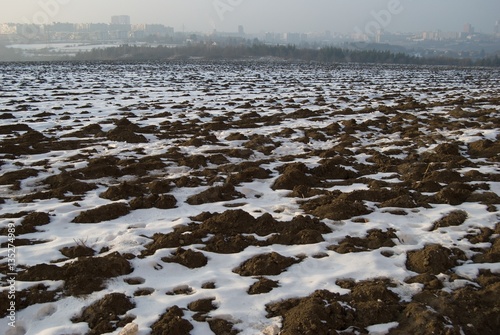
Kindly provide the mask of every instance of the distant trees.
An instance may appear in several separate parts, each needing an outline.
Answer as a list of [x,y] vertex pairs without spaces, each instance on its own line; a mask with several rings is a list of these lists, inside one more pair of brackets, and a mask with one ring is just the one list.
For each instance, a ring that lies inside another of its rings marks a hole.
[[[475,66],[500,67],[499,55],[478,60],[472,60],[468,58],[434,57],[419,57],[400,52],[393,52],[385,50],[361,50],[353,48],[342,48],[333,46],[301,48],[294,45],[271,45],[262,43],[258,41],[241,41],[241,43],[218,44],[207,42],[199,42],[178,46],[165,45],[153,46],[141,46],[124,44],[116,47],[102,48],[96,48],[90,51],[82,52],[73,57],[63,57],[57,60],[100,61],[162,61],[176,59],[198,58],[209,59],[255,59],[267,57],[286,60],[333,63],[331,62],[347,63],[409,64],[436,65]],[[16,61],[23,60],[22,55],[19,51],[0,46],[0,61]]]
[[320,62],[359,63],[406,64],[446,65],[465,66],[488,66],[495,67],[500,66],[500,61],[498,55],[493,57],[474,61],[467,59],[440,57],[418,57],[403,53],[398,53],[382,50],[359,50],[335,47],[307,48],[299,48],[294,45],[269,45],[255,42],[250,44],[228,45],[219,45],[204,43],[190,44],[176,47],[162,46],[153,47],[149,46],[139,46],[123,45],[116,47],[94,50],[77,54],[74,60],[125,60],[136,61],[182,59],[191,57],[209,59],[251,59],[269,57],[287,60],[294,60]]
[[21,51],[12,48],[8,48],[7,46],[0,44],[0,61],[17,61],[22,60],[22,55]]

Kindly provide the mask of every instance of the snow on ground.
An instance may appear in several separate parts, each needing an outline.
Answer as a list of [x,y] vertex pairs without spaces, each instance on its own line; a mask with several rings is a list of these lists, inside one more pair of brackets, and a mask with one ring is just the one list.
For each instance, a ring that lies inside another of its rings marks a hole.
[[[126,313],[133,317],[141,335],[150,334],[151,326],[167,308],[176,305],[184,309],[184,317],[194,327],[190,334],[211,334],[208,323],[193,321],[194,312],[186,308],[190,302],[213,297],[216,308],[209,313],[209,318],[221,318],[231,322],[243,335],[276,334],[283,323],[280,317],[266,318],[266,304],[294,297],[304,297],[319,289],[344,294],[350,291],[338,285],[339,279],[367,280],[387,277],[397,286],[392,289],[404,300],[421,291],[423,285],[406,283],[405,279],[417,275],[405,266],[408,251],[420,249],[429,244],[462,249],[469,257],[451,270],[463,278],[462,286],[476,278],[481,268],[500,274],[500,263],[475,263],[470,260],[479,247],[492,246],[487,242],[475,246],[464,236],[482,228],[494,229],[499,219],[497,210],[476,202],[463,202],[459,204],[435,203],[428,207],[416,206],[400,216],[369,201],[364,201],[372,213],[341,220],[320,218],[332,232],[323,234],[323,241],[313,244],[249,246],[239,253],[225,254],[203,250],[203,244],[187,245],[183,248],[204,253],[208,265],[192,269],[177,263],[164,262],[177,248],[162,248],[145,257],[139,257],[156,233],[166,234],[193,222],[191,218],[204,212],[222,213],[230,209],[240,209],[257,218],[268,212],[277,221],[285,222],[305,213],[299,197],[289,197],[290,190],[271,188],[279,176],[278,167],[291,162],[302,162],[310,169],[320,166],[322,157],[310,153],[325,151],[341,144],[345,139],[340,136],[313,137],[300,141],[307,130],[322,130],[334,123],[345,129],[347,120],[371,124],[366,130],[350,133],[356,140],[348,147],[356,164],[373,165],[372,152],[379,152],[395,159],[404,159],[411,152],[425,153],[446,142],[459,142],[465,157],[468,144],[478,140],[497,141],[499,134],[498,127],[457,129],[444,127],[432,129],[425,125],[426,120],[440,115],[444,123],[454,105],[445,101],[474,99],[476,103],[462,109],[469,112],[492,109],[490,117],[499,119],[499,106],[488,99],[500,96],[499,70],[388,66],[232,63],[185,63],[95,64],[0,64],[0,126],[24,125],[56,141],[88,140],[88,144],[46,151],[37,149],[34,143],[20,154],[2,152],[0,176],[23,169],[36,169],[36,174],[19,180],[18,188],[4,182],[0,187],[3,202],[0,206],[1,229],[12,223],[19,228],[24,216],[7,216],[24,211],[48,213],[51,222],[17,238],[44,241],[44,243],[16,247],[16,271],[42,263],[62,265],[73,262],[61,254],[60,249],[81,244],[91,248],[102,256],[115,252],[134,255],[130,260],[133,272],[107,280],[105,289],[77,297],[61,294],[55,301],[33,304],[16,312],[16,328],[8,327],[9,317],[0,318],[0,330],[6,334],[46,335],[83,334],[89,330],[88,323],[71,321],[82,309],[110,293],[119,292],[131,297],[136,306]],[[171,181],[170,193],[177,201],[175,208],[149,208],[133,210],[128,214],[105,222],[82,224],[72,222],[81,212],[111,203],[127,203],[129,199],[111,200],[100,197],[110,186],[137,180],[137,175],[107,176],[84,180],[97,187],[72,201],[64,201],[56,197],[19,201],[20,197],[48,189],[44,182],[48,177],[88,167],[90,158],[116,157],[122,161],[157,155],[166,166],[148,171],[142,176]],[[241,182],[234,188],[243,195],[235,199],[191,205],[186,200],[213,186],[222,185],[231,172],[217,169],[220,164],[208,161],[206,167],[183,165],[164,156],[175,148],[180,155],[209,157],[210,153],[231,149],[245,149],[245,143],[255,134],[270,137],[279,143],[268,151],[254,149],[248,158],[226,155],[227,163],[256,162],[272,173],[267,178]],[[265,276],[280,284],[266,294],[248,295],[247,290],[256,280],[256,276],[241,276],[232,270],[254,256],[273,252],[302,259],[279,274]],[[405,111],[421,128],[422,135],[434,136],[435,142],[417,143],[404,136],[404,129],[383,135],[381,120],[386,114],[381,106],[402,106],[403,102],[427,104],[423,110],[416,105]],[[347,237],[364,237],[369,229],[396,230],[395,246],[353,253],[338,253],[328,248]],[[333,179],[323,189],[333,193],[369,190],[368,180],[392,184],[401,182],[401,175],[395,170],[366,173],[363,180],[343,184]],[[258,113],[258,126],[208,130],[214,138],[197,146],[183,144],[203,133],[189,129],[220,121],[252,119],[251,113]],[[147,141],[136,143],[108,139],[104,135],[116,127],[115,120],[126,118],[139,127],[157,129],[143,134]],[[463,210],[469,214],[463,225],[431,230],[432,224],[453,210]],[[471,170],[498,176],[498,160],[470,158],[477,166],[456,169],[462,175]],[[219,179],[212,184],[205,182],[193,187],[176,187],[173,182],[182,177],[208,178],[199,172],[211,168]],[[41,283],[57,291],[64,282],[47,280],[31,282],[18,280],[15,287],[18,292]],[[385,322],[365,328],[371,334],[387,334],[398,322]],[[75,136],[75,132],[89,125],[100,125],[100,135]],[[2,269],[6,270],[8,236],[0,236]],[[0,132],[2,143],[27,133],[21,129]],[[478,182],[500,197],[500,181]],[[302,109],[314,112],[308,117],[283,117]],[[164,121],[186,128],[178,132],[174,126],[158,131]],[[166,294],[180,288],[189,288],[189,294]],[[133,296],[138,288],[150,290],[151,294]],[[226,140],[233,133],[244,135],[246,139]],[[7,272],[2,272],[2,285],[8,291]],[[128,285],[126,278],[140,279],[140,285]],[[215,282],[215,288],[205,288],[208,282]],[[280,114],[279,122],[273,122],[272,116]],[[269,236],[251,235],[263,241]],[[291,128],[290,135],[277,134]],[[346,166],[350,171],[357,171],[356,167]],[[453,281],[447,289],[461,282]],[[121,327],[111,333],[120,333]]]

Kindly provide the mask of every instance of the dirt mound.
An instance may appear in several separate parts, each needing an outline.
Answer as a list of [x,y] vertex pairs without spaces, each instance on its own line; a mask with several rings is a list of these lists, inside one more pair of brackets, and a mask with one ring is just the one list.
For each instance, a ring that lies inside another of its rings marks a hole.
[[286,270],[290,266],[299,262],[301,260],[291,257],[285,257],[276,252],[272,252],[272,253],[257,255],[244,262],[239,266],[232,271],[242,276],[256,276],[277,275]]
[[496,141],[494,142],[490,140],[486,139],[487,140],[480,140],[473,142],[468,145],[468,150],[469,154],[473,157],[482,158],[492,158],[498,156],[500,153],[500,142]]
[[1,142],[0,149],[0,153],[13,155],[15,157],[22,155],[42,154],[46,153],[50,151],[50,139],[41,133],[30,128],[27,132],[14,138],[5,139]]
[[430,201],[436,203],[443,203],[452,205],[456,206],[461,204],[467,200],[473,191],[473,187],[467,184],[459,182],[453,182],[439,191]]
[[406,267],[410,270],[419,273],[423,273],[438,274],[447,272],[450,269],[457,264],[456,261],[464,258],[463,252],[457,251],[459,250],[454,251],[439,245],[427,245],[422,249],[407,252],[407,256]]
[[474,262],[479,263],[496,263],[500,262],[500,237],[496,236],[498,237],[490,239],[491,244],[490,248],[483,249],[482,248],[481,253],[477,254],[472,258]]
[[149,141],[142,135],[136,133],[141,131],[140,127],[134,124],[127,119],[122,119],[116,122],[116,127],[106,133],[106,136],[109,140],[114,141],[124,142],[131,143],[146,143]]
[[100,194],[99,197],[110,200],[115,201],[124,199],[128,199],[131,197],[137,197],[142,196],[145,192],[145,188],[140,185],[135,184],[126,182],[124,182],[118,185],[109,187],[106,191]]
[[146,185],[149,190],[152,194],[162,194],[170,192],[171,188],[169,180],[154,180]]
[[38,264],[27,269],[19,274],[18,279],[24,281],[61,280],[65,281],[64,288],[65,294],[78,296],[102,290],[106,279],[128,274],[132,272],[132,268],[129,262],[120,253],[113,253],[102,257],[82,257],[61,267],[51,264]]
[[434,222],[432,227],[431,230],[435,230],[439,228],[454,226],[458,226],[462,224],[466,221],[469,216],[467,212],[462,210],[454,210],[444,216],[440,219]]
[[90,124],[84,127],[83,126],[80,130],[61,136],[64,137],[76,137],[81,138],[99,136],[104,136],[104,134],[100,125],[96,124]]
[[276,180],[271,187],[273,190],[282,189],[293,190],[297,186],[304,186],[313,187],[318,184],[316,180],[308,174],[309,170],[305,164],[301,163],[293,163],[286,166],[279,177]]
[[173,256],[169,257],[162,257],[162,261],[169,263],[177,263],[182,265],[191,269],[203,267],[207,264],[208,260],[206,256],[203,253],[194,251],[189,249],[178,248],[173,254]]
[[481,288],[467,286],[450,293],[440,289],[426,289],[414,296],[412,302],[403,302],[389,289],[392,283],[382,280],[368,281],[355,283],[351,281],[336,282],[342,287],[349,289],[350,293],[341,295],[327,291],[317,291],[307,297],[290,299],[265,305],[269,317],[283,316],[283,325],[280,334],[290,335],[303,334],[322,334],[326,335],[334,333],[350,334],[354,333],[367,334],[367,327],[376,324],[393,322],[394,326],[389,330],[388,335],[425,334],[448,334],[452,335],[467,334],[475,335],[495,334],[500,322],[498,315],[499,304],[494,292],[500,288],[500,277],[489,273],[484,273],[477,279],[484,284]]
[[164,169],[166,165],[160,157],[154,156],[148,156],[142,158],[138,160],[123,160],[119,162],[120,166],[124,166],[121,169],[122,174],[125,175],[146,176],[149,171],[158,170]]
[[50,223],[50,218],[49,214],[42,212],[33,212],[24,217],[19,227],[16,227],[16,234],[25,234],[32,233],[37,231],[37,227],[45,225]]
[[366,332],[366,327],[370,325],[390,322],[397,318],[401,312],[402,308],[399,301],[399,297],[387,288],[387,283],[382,281],[364,282],[355,284],[351,293],[343,296],[323,290],[317,291],[305,298],[295,298],[267,305],[268,317],[283,316],[283,326],[280,334],[289,335],[303,334],[312,335],[320,334],[325,335],[332,334],[332,331],[345,331],[350,333],[354,331]]
[[194,301],[188,304],[188,309],[193,312],[197,313],[193,315],[193,319],[199,322],[202,322],[207,320],[207,314],[211,311],[217,309],[217,306],[214,305],[213,302],[216,298],[205,298],[207,299],[202,299]]
[[[261,246],[276,244],[292,245],[297,244],[311,244],[323,241],[322,235],[332,232],[330,228],[315,218],[303,216],[297,216],[288,222],[277,221],[269,214],[264,214],[258,218],[254,218],[250,213],[240,210],[229,210],[218,214],[203,213],[192,220],[204,221],[200,224],[192,224],[188,226],[178,227],[172,232],[167,234],[154,234],[152,243],[146,245],[146,250],[141,254],[146,255],[153,254],[157,249],[178,247],[201,243],[205,244],[204,250],[220,253],[235,253],[243,250],[250,245]],[[258,240],[254,237],[244,234],[256,234],[260,236],[271,236],[264,240]]]
[[19,182],[30,177],[34,177],[38,175],[39,171],[35,169],[31,168],[27,168],[29,169],[24,169],[16,171],[7,172],[0,176],[0,185],[13,185],[13,188],[18,189],[19,189]]
[[[43,284],[39,284],[23,290],[16,291],[16,309],[21,310],[35,304],[42,304],[57,301],[60,297],[61,292],[58,290],[53,290],[49,291],[49,287],[48,287]],[[7,290],[3,290],[5,291],[0,292],[0,317],[4,317],[8,315],[9,311],[10,303],[11,299],[9,299],[10,292]]]
[[311,169],[311,174],[319,178],[324,179],[351,179],[356,178],[359,176],[356,172],[347,169],[339,165],[338,159],[330,159],[322,161],[320,166]]
[[250,295],[262,294],[270,292],[274,288],[279,287],[279,282],[264,277],[260,277],[259,280],[250,286],[247,292]]
[[60,250],[61,254],[69,258],[74,258],[90,256],[94,256],[95,252],[92,248],[86,246],[82,243],[71,247],[65,247],[61,249]]
[[324,218],[334,220],[347,220],[357,216],[360,216],[368,214],[372,212],[362,201],[356,200],[349,200],[338,198],[336,198],[330,201],[329,197],[326,197],[303,204],[302,207],[306,212],[314,215],[320,218]]
[[148,195],[142,196],[132,199],[129,203],[130,208],[135,210],[138,209],[142,209],[153,208],[153,207],[161,209],[166,209],[175,208],[177,204],[177,200],[174,196],[170,195],[162,194],[161,195],[155,194]]
[[97,223],[105,221],[113,220],[130,213],[130,208],[127,204],[121,203],[114,203],[105,205],[92,209],[85,211],[80,212],[71,222],[78,223]]
[[169,308],[151,327],[151,335],[163,335],[168,334],[185,335],[189,335],[191,330],[194,328],[189,321],[183,319],[184,313],[177,305]]
[[119,159],[113,156],[101,156],[103,157],[94,158],[89,160],[87,167],[86,167],[72,171],[71,174],[74,178],[79,179],[97,179],[107,177],[112,177],[116,178],[123,175],[120,169],[117,165],[119,161]]
[[186,202],[191,205],[198,205],[207,203],[211,203],[223,201],[228,201],[244,197],[244,195],[237,191],[232,184],[226,184],[222,186],[216,186],[208,189],[196,195],[189,197]]
[[394,230],[388,230],[384,232],[378,229],[372,229],[374,230],[369,230],[367,236],[364,238],[346,236],[338,245],[328,247],[328,249],[342,254],[353,252],[360,252],[378,249],[382,247],[393,247],[395,244],[393,239],[397,239],[397,235],[396,235]]
[[62,172],[61,174],[49,177],[42,182],[49,186],[51,190],[37,192],[18,198],[19,202],[28,203],[38,199],[42,200],[47,199],[56,198],[66,202],[77,201],[81,200],[84,194],[98,187],[92,183],[86,183],[76,179],[66,172]]
[[88,323],[90,330],[86,335],[97,335],[112,332],[118,328],[123,327],[134,319],[134,317],[122,317],[131,309],[135,307],[135,304],[130,301],[130,298],[121,293],[112,293],[105,296],[84,309],[79,317],[74,317],[71,321],[75,323],[84,322]]
[[227,320],[215,318],[212,318],[208,320],[209,328],[213,331],[215,335],[236,335],[240,332],[239,331],[233,328],[233,324]]
[[482,283],[481,287],[466,286],[451,292],[439,289],[433,290],[425,290],[413,297],[413,302],[409,303],[400,315],[398,327],[390,331],[389,335],[397,335],[421,333],[426,334],[451,334],[455,335],[464,334],[478,335],[489,334],[496,334],[500,326],[500,318],[498,312],[500,308],[497,297],[497,293],[500,288],[500,276],[489,273],[484,273],[477,279]]

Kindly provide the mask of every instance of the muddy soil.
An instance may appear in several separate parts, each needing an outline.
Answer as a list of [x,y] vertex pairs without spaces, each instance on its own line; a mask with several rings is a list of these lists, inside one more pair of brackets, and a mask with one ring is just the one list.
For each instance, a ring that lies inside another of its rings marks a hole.
[[[8,113],[0,112],[0,185],[4,191],[0,203],[18,209],[1,213],[1,219],[16,226],[16,247],[47,243],[31,234],[59,229],[58,224],[97,227],[116,222],[121,235],[157,223],[157,232],[136,236],[142,245],[129,254],[114,252],[112,246],[94,249],[80,236],[59,251],[58,260],[30,266],[19,264],[17,280],[34,285],[17,292],[18,310],[70,296],[86,297],[104,290],[112,279],[136,289],[133,294],[109,293],[89,304],[70,321],[88,323],[89,335],[110,333],[136,320],[132,311],[140,298],[161,294],[137,277],[125,277],[134,271],[133,261],[151,263],[156,271],[171,263],[193,271],[205,268],[213,255],[231,258],[242,251],[265,249],[226,271],[242,280],[252,281],[244,293],[264,299],[266,318],[280,321],[280,329],[271,329],[266,335],[370,334],[370,325],[390,324],[385,334],[496,335],[500,327],[500,272],[492,270],[500,261],[500,233],[498,192],[500,151],[498,89],[491,85],[481,97],[459,97],[447,86],[437,89],[412,86],[407,90],[420,90],[415,97],[403,95],[403,90],[389,92],[377,83],[378,97],[368,104],[362,80],[343,84],[343,91],[324,93],[320,84],[295,93],[288,77],[282,80],[283,98],[276,93],[264,98],[231,97],[229,92],[210,107],[196,105],[188,90],[169,102],[151,101],[128,106],[116,99],[112,114],[98,123],[82,111],[63,114],[57,110],[33,112],[35,103],[10,101]],[[342,255],[382,255],[387,259],[401,257],[397,263],[410,274],[403,282],[381,276],[359,281],[344,277],[337,280],[338,293],[319,288],[297,297],[268,302],[268,296],[282,287],[281,277],[309,257],[302,254],[286,255],[270,249],[299,246],[322,249],[313,258],[331,260]],[[162,313],[148,326],[152,335],[189,335],[197,322],[205,322],[215,335],[239,334],[238,320],[213,317],[219,307],[215,294],[184,304],[162,305]],[[443,208],[438,214],[428,218],[427,226],[418,221],[411,228],[442,236],[461,236],[448,245],[441,245],[436,237],[410,248],[401,222],[431,208]],[[250,202],[263,196],[246,186],[265,182],[266,188],[287,199],[271,210],[246,210]],[[55,211],[37,211],[29,208],[52,201],[65,206],[64,219],[56,218]],[[161,296],[188,297],[197,290],[181,282]],[[191,212],[175,212],[180,223],[160,222],[164,213],[190,205]],[[476,277],[465,277],[456,269],[464,264],[480,266]],[[206,97],[225,89],[214,81],[207,83]],[[470,223],[479,210],[493,214],[483,223]],[[211,278],[200,284],[202,290],[217,290],[219,283]],[[383,229],[373,228],[371,219],[375,214],[383,216]],[[6,291],[1,291],[0,317],[6,317]],[[63,281],[61,288],[51,290],[39,281]],[[121,220],[135,215],[138,223],[120,227]],[[334,233],[352,226],[359,228],[339,237]],[[141,218],[148,209],[155,215],[152,223]],[[0,236],[8,235],[7,225],[0,227]],[[410,294],[401,287],[419,287]],[[70,118],[66,126],[51,126]],[[98,205],[88,206],[87,198],[92,198]],[[256,83],[250,82],[250,91],[257,90]],[[0,269],[7,270],[4,257]],[[269,83],[253,79],[265,87]]]

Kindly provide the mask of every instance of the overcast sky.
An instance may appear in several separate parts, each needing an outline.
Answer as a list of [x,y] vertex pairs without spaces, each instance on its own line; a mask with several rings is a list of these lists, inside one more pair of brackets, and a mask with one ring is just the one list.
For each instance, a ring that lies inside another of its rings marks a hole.
[[0,0],[0,22],[49,23],[55,22],[94,23],[109,23],[112,15],[129,15],[133,24],[140,23],[159,23],[174,27],[177,30],[210,32],[215,29],[219,31],[236,31],[241,24],[247,33],[255,33],[267,31],[284,32],[348,32],[369,30],[379,27],[391,32],[404,32],[430,30],[455,31],[462,31],[465,23],[471,23],[477,31],[489,33],[493,32],[495,21],[500,20],[500,0],[303,0],[15,0]]

